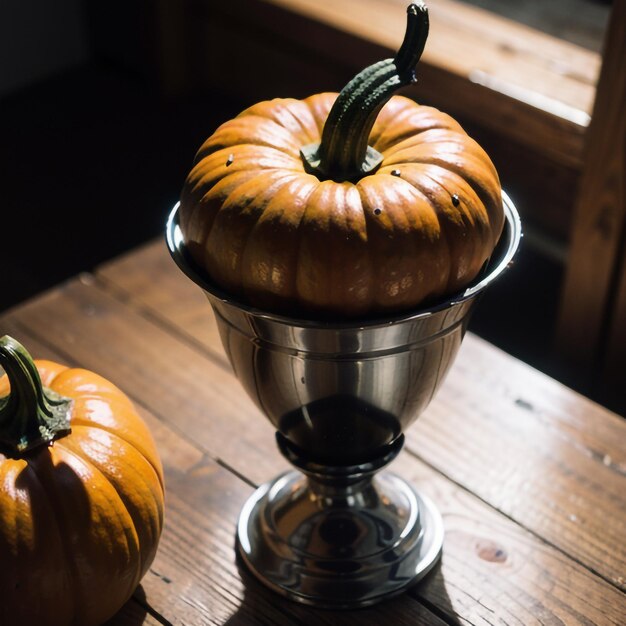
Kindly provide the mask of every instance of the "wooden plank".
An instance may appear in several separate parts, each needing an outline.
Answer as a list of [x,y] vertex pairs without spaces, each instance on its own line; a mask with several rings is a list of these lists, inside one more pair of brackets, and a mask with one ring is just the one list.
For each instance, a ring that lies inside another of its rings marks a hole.
[[621,244],[614,263],[614,296],[609,304],[608,334],[606,340],[606,349],[599,386],[601,396],[626,413],[626,391],[624,387],[624,376],[626,372],[626,281],[626,153],[624,149],[626,142],[626,69],[623,59],[626,54],[626,3],[622,0],[614,5],[603,70],[603,80],[598,105],[599,113],[611,116],[599,121],[609,128],[602,134],[611,133],[610,145],[599,146],[600,140],[596,138],[593,149],[607,151],[599,156],[607,161],[606,183],[603,191],[614,212],[621,216]]
[[[157,239],[101,265],[97,271],[97,277],[106,284],[107,289],[115,292],[117,296],[130,303],[144,314],[166,322],[189,340],[198,342],[226,365],[228,361],[223,351],[215,318],[211,313],[210,304],[200,288],[192,284],[175,265],[167,250],[165,240]],[[147,271],[152,276],[158,276],[158,280],[146,280]]]
[[[184,419],[185,406],[175,417],[164,411],[157,421],[144,411],[164,458],[168,499],[166,511],[167,529],[150,576],[144,580],[147,601],[174,624],[222,624],[226,618],[242,623],[350,624],[355,623],[439,624],[420,604],[410,602],[413,597],[435,608],[447,623],[469,624],[550,621],[572,624],[617,623],[626,610],[626,596],[569,558],[409,455],[403,453],[393,469],[418,484],[423,491],[435,499],[443,513],[447,535],[442,565],[417,588],[390,603],[356,613],[337,614],[301,608],[277,598],[235,570],[232,544],[235,516],[251,488],[225,472],[204,455],[224,443],[219,440],[212,441],[212,449],[196,446],[207,420],[198,420],[192,433],[193,443],[182,439],[169,424]],[[111,352],[110,359],[120,360],[129,334],[122,327],[133,315],[103,307],[104,298],[92,294],[92,308],[85,308],[85,296],[76,301],[75,289],[94,292],[94,287],[75,285],[58,294],[51,294],[3,318],[1,326],[20,338],[25,331],[40,335],[42,328],[36,321],[38,309],[47,320],[44,340],[76,363],[89,366],[91,361],[116,373],[108,358],[94,357],[94,344],[106,342]],[[116,375],[125,390],[143,403],[152,401],[140,379],[147,371],[139,366],[133,377],[118,371]],[[271,441],[259,436],[256,448],[246,450],[250,468],[266,454]],[[100,322],[108,315],[120,316],[119,335],[113,339],[105,325],[92,323],[97,310]],[[137,356],[143,363],[152,355],[145,342]],[[258,420],[251,420],[248,428],[258,432]],[[234,378],[225,393],[232,393],[237,384]],[[282,621],[271,617],[278,611],[286,614]],[[171,458],[180,459],[181,466],[171,467]],[[273,474],[284,466],[273,462]],[[138,327],[131,323],[130,334],[137,333]],[[158,363],[151,362],[151,368],[161,369]]]
[[[615,584],[626,586],[623,574],[626,558],[626,434],[626,423],[617,416],[469,333],[446,382],[427,411],[407,433],[409,449],[432,465],[512,518],[597,571]],[[141,276],[154,260],[168,253],[154,244],[102,268],[99,275],[128,295],[126,282],[141,283]],[[199,291],[171,262],[160,266],[161,281],[166,281],[172,299],[209,316],[210,312]],[[161,318],[184,337],[191,335],[201,342],[209,353],[222,353],[221,347],[196,334],[194,326],[178,324],[175,310],[160,305],[169,316]],[[149,286],[135,291],[142,294],[141,307],[150,308],[150,294],[159,289]]]
[[[428,3],[430,18],[430,33],[423,60],[427,64],[442,68],[451,73],[471,79],[472,72],[480,70],[495,78],[560,101],[564,104],[589,114],[593,104],[594,90],[600,67],[600,59],[598,54],[481,8],[455,0],[432,0]],[[404,0],[345,0],[335,3],[320,3],[313,0],[264,0],[269,3],[327,24],[346,32],[353,32],[390,50],[395,50],[403,34],[405,23],[404,10],[408,3]]]
[[[142,308],[142,312],[160,319],[172,321],[188,337],[200,342],[204,347],[221,346],[220,338],[215,319],[212,315],[207,315],[210,305],[200,288],[187,284],[181,298],[171,297],[178,292],[182,281],[187,280],[182,273],[175,267],[166,247],[165,239],[157,239],[146,244],[101,266],[98,273],[99,277],[107,282],[107,287],[118,291],[121,297]],[[218,347],[213,354],[226,365],[227,360],[222,350]],[[152,278],[146,281],[147,274]]]
[[[626,390],[624,386],[624,378],[626,371],[626,326],[624,322],[626,318],[626,245],[622,248],[621,257],[619,262],[620,272],[614,304],[612,308],[608,338],[606,342],[607,349],[603,367],[603,374],[599,383],[599,394],[608,405],[614,407],[616,411],[626,415]],[[626,211],[626,193],[623,200]]]
[[543,376],[524,366],[518,367],[503,355],[483,358],[480,340],[469,340],[438,398],[409,432],[408,448],[431,465],[522,525],[579,560],[614,584],[626,589],[624,574],[626,559],[626,424],[618,417],[574,396],[564,387],[545,393],[532,381]]
[[[401,626],[419,623],[428,626],[445,626],[443,622],[408,594],[395,600],[393,605],[387,604],[356,613],[324,611],[315,611],[281,599],[264,588],[237,564],[233,545],[237,518],[242,505],[253,490],[249,485],[208,458],[204,451],[182,437],[163,421],[141,406],[137,406],[155,438],[164,466],[166,486],[165,524],[156,559],[131,600],[106,626],[131,626],[161,624],[179,624],[189,626],[221,625],[227,623],[270,625],[276,624],[351,625],[357,615],[361,624],[374,626],[386,618]],[[4,319],[2,323],[3,331],[19,338],[34,356],[78,366],[80,359],[72,359],[72,347],[63,346],[61,355],[55,348],[25,332],[22,323]],[[126,390],[132,395],[132,386]]]
[[[511,522],[507,517],[484,505],[482,501],[462,488],[451,487],[449,482],[439,480],[436,474],[412,463],[411,469],[402,465],[407,457],[402,455],[393,469],[429,493],[442,513],[446,530],[442,566],[413,593],[434,603],[443,589],[448,592],[450,604],[462,623],[481,624],[584,624],[588,619],[590,624],[621,624],[626,613],[626,595],[605,583],[606,587],[587,586],[588,580],[579,577],[568,556],[545,543],[537,540],[536,535]],[[469,564],[473,573],[466,578],[462,573]],[[464,582],[458,587],[457,576],[461,576]]]
[[[618,0],[614,2],[606,41],[604,57],[591,124],[588,131],[584,166],[575,210],[570,249],[557,329],[557,350],[564,360],[577,367],[581,379],[597,383],[595,374],[603,371],[602,364],[607,346],[605,342],[611,335],[608,327],[618,283],[621,260],[626,248],[626,158],[624,152],[626,137],[626,29],[626,1]],[[623,324],[625,308],[616,310],[613,322],[614,338],[621,341],[620,330],[615,329]],[[623,389],[623,371],[617,371],[617,377]],[[618,348],[626,353],[626,342]],[[613,352],[610,360],[618,366]]]
[[[561,164],[580,166],[584,132],[588,123],[599,67],[599,55],[483,10],[450,0],[437,0],[431,3],[431,35],[420,66],[420,83],[413,91],[417,98],[494,130],[503,136],[536,148],[539,152],[549,154]],[[233,47],[229,52],[233,59],[256,47],[257,40],[296,56],[307,50],[315,56],[310,68],[343,66],[352,72],[375,60],[394,53],[405,29],[404,3],[388,0],[344,0],[332,3],[320,3],[315,0],[239,0],[210,10],[202,3],[190,3],[191,20],[209,25],[225,18],[225,24],[236,24],[239,31],[248,30],[243,46]],[[210,63],[216,51],[212,46],[212,54],[203,56],[198,47],[195,54]],[[298,83],[302,71],[291,74]],[[221,48],[224,53],[229,47],[222,43]],[[226,60],[221,66],[231,68]],[[294,47],[290,52],[286,43]]]

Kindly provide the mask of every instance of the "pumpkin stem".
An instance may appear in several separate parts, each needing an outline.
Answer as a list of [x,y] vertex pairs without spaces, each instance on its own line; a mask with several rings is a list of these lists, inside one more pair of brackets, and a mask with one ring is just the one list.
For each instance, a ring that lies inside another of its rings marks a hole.
[[428,33],[429,23],[427,7],[421,2],[407,7],[407,26],[403,42],[395,58],[378,62],[364,69],[344,87],[330,111],[323,129],[321,143],[304,146],[300,151],[306,171],[324,179],[332,179],[338,181],[355,180],[374,171],[383,160],[383,155],[368,145],[370,132],[381,109],[399,89],[415,81],[415,67],[423,53]]
[[11,390],[9,395],[0,398],[0,445],[14,453],[20,454],[40,445],[48,445],[56,438],[70,432],[71,399],[66,398],[43,386],[37,368],[30,355],[22,345],[10,336],[6,335],[0,339],[0,364],[8,376]]

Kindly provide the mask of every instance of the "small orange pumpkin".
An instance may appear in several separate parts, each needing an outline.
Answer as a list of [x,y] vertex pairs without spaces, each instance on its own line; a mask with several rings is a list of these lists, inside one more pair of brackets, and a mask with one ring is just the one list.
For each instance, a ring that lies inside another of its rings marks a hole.
[[70,368],[48,361],[33,362],[23,346],[6,335],[0,341],[0,364],[8,374],[0,378],[0,590],[0,624],[52,626],[98,626],[115,614],[131,595],[154,559],[162,528],[164,500],[163,475],[159,455],[149,431],[126,395],[105,379],[87,370]]
[[460,290],[476,277],[498,241],[504,222],[500,184],[496,170],[484,150],[449,115],[394,94],[399,88],[414,81],[414,69],[424,47],[428,30],[428,12],[422,4],[408,7],[407,33],[397,56],[364,69],[340,93],[317,94],[304,100],[280,99],[258,103],[218,128],[200,149],[181,193],[180,226],[189,254],[219,287],[252,305],[274,311],[307,316],[361,316],[406,310]]

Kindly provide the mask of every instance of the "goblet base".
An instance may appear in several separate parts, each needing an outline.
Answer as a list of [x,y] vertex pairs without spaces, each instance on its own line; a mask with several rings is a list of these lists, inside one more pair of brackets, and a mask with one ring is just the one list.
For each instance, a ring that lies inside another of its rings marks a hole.
[[282,595],[301,603],[322,608],[350,609],[368,606],[400,593],[427,574],[440,557],[444,534],[442,518],[430,500],[419,494],[404,480],[388,472],[366,477],[341,487],[321,483],[296,471],[290,471],[259,487],[244,505],[238,523],[237,537],[240,556],[251,571],[261,582]]

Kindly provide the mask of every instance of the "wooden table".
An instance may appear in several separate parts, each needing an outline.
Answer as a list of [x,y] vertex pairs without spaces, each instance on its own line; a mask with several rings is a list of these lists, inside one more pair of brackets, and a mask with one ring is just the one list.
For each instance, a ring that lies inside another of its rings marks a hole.
[[240,508],[255,487],[289,466],[275,448],[272,428],[240,388],[224,356],[207,300],[170,260],[163,241],[159,240],[60,286],[2,315],[0,331],[19,339],[34,355],[92,369],[116,383],[133,399],[155,435],[166,471],[166,523],[156,560],[133,597],[110,624],[120,625],[295,624],[358,625],[543,624],[626,624],[626,421],[470,334],[437,398],[407,433],[407,445],[391,469],[409,479],[435,501],[443,515],[446,532],[442,562],[425,580],[401,597],[367,610],[339,613],[306,608],[273,595],[237,566],[234,549],[235,522]]

